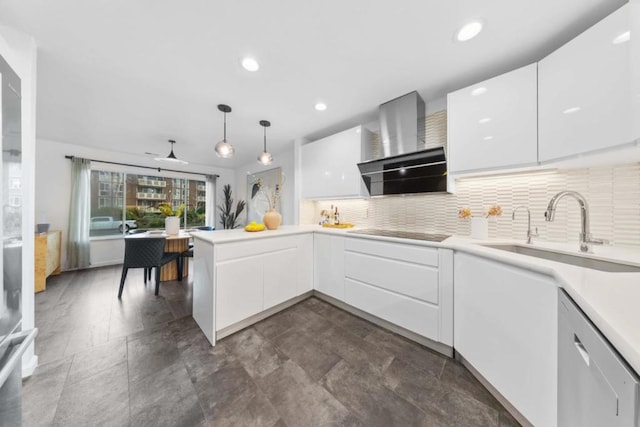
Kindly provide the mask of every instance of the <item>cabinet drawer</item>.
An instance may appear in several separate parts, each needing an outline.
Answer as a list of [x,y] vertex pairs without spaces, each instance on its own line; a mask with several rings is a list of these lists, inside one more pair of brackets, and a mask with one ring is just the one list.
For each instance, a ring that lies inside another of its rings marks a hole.
[[371,240],[354,238],[348,238],[345,243],[345,249],[348,251],[357,252],[370,255],[425,265],[436,267],[438,266],[438,249],[434,248],[404,244],[400,244],[385,242],[380,242]]
[[353,252],[345,252],[345,276],[358,281],[434,304],[438,304],[438,270],[433,267]]
[[359,309],[423,336],[438,341],[439,315],[437,307],[400,295],[346,278],[345,283],[345,302]]
[[300,240],[303,236],[289,236],[270,238],[265,238],[233,243],[224,243],[217,245],[216,256],[216,262],[224,261],[258,255],[273,252],[296,248],[300,245]]

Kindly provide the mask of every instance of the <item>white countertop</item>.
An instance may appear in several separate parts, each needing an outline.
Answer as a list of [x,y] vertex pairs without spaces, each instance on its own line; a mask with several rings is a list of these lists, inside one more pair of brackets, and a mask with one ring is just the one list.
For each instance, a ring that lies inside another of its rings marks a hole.
[[[242,229],[236,230],[203,231],[193,233],[194,237],[214,244],[315,232],[360,238],[453,249],[509,264],[554,277],[556,281],[572,298],[638,374],[640,374],[640,273],[605,272],[561,263],[491,248],[480,246],[481,243],[503,243],[524,245],[523,241],[504,240],[480,241],[454,236],[440,243],[434,242],[348,233],[348,229],[338,229],[324,228],[314,225],[306,226],[284,226],[275,231],[267,230],[260,232],[246,232]],[[640,265],[640,248],[619,246],[594,246],[594,253],[588,257]],[[577,243],[534,242],[532,247],[552,250],[578,256],[584,255],[579,252]]]

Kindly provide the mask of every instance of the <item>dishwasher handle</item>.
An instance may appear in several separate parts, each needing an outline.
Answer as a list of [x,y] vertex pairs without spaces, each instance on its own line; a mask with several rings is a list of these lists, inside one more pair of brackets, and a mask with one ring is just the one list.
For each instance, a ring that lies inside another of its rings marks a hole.
[[577,335],[578,334],[574,334],[574,344],[576,349],[584,361],[587,366],[590,366],[590,357],[588,352]]
[[18,347],[12,353],[6,363],[0,369],[0,388],[2,387],[7,379],[11,374],[20,361],[25,351],[31,344],[38,333],[38,328],[34,328],[29,331],[26,331],[14,334],[9,337],[9,347]]

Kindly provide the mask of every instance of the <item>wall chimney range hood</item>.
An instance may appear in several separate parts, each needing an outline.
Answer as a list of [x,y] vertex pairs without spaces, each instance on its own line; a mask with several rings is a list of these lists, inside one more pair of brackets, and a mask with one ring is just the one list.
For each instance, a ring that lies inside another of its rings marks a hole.
[[380,117],[380,143],[365,147],[365,161],[358,164],[362,179],[371,196],[399,194],[409,194],[447,191],[447,165],[444,145],[431,148],[425,147],[425,103],[416,91],[382,104],[379,109]]

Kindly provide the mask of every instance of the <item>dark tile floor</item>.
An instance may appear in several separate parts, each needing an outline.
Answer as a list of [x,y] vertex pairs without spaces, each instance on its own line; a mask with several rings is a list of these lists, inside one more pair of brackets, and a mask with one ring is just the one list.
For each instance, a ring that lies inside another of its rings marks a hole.
[[68,426],[90,425],[173,426],[331,426],[336,425],[387,426],[513,426],[518,425],[491,395],[459,364],[317,299],[312,298],[223,340],[212,348],[191,317],[191,285],[190,281],[162,283],[159,298],[153,295],[153,286],[143,285],[142,270],[130,270],[121,302],[116,298],[120,267],[106,267],[50,277],[46,292],[36,295],[36,326],[41,330],[35,346],[41,363],[33,376],[24,382],[24,425],[29,426],[51,425]]

